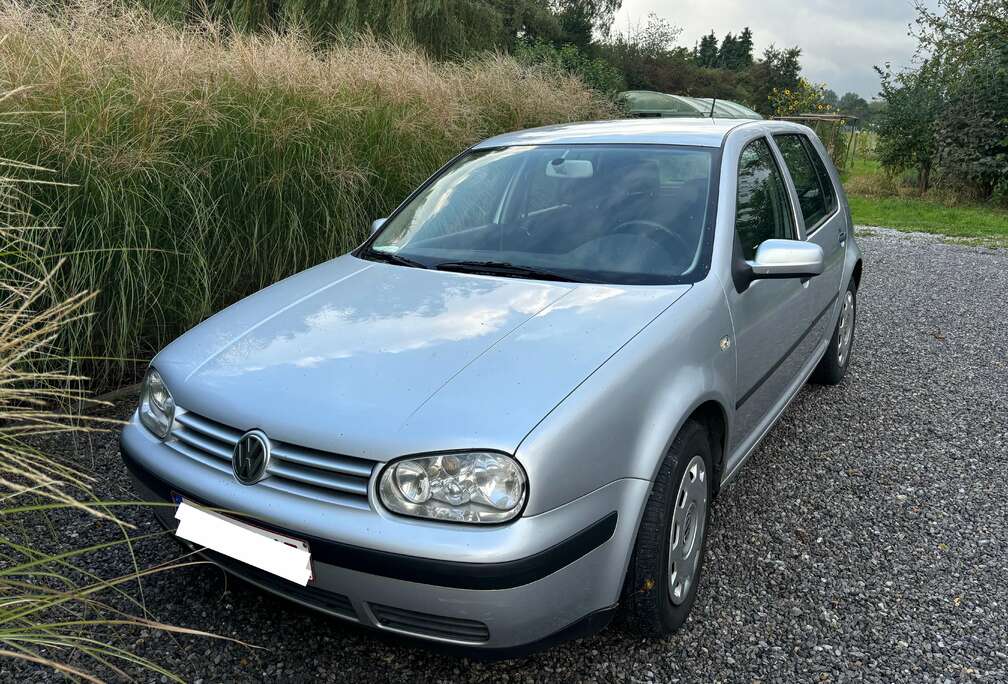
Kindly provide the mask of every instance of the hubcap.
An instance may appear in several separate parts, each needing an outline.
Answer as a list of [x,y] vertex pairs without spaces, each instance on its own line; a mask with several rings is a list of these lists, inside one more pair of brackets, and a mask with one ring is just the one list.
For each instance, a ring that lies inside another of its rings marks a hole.
[[848,290],[845,295],[843,310],[841,315],[837,334],[838,336],[838,361],[840,366],[843,366],[847,360],[850,350],[853,336],[854,314],[855,307],[853,293]]
[[705,463],[702,457],[696,455],[688,463],[677,493],[673,506],[669,548],[669,596],[672,603],[678,606],[684,602],[694,582],[704,538],[706,524],[708,487]]

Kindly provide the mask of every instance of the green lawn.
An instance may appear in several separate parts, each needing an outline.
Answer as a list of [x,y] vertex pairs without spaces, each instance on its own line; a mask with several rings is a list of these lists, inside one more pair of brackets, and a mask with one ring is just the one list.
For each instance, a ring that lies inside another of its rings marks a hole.
[[848,193],[854,222],[859,225],[880,226],[902,230],[935,233],[960,238],[1008,238],[1008,209],[976,203],[943,202],[941,197],[932,196],[916,197],[912,187],[912,179],[888,176],[877,160],[856,157],[842,176]]
[[903,230],[942,234],[957,237],[991,237],[1008,236],[1008,211],[984,206],[946,206],[937,202],[914,198],[849,196],[849,200],[854,224],[887,227]]

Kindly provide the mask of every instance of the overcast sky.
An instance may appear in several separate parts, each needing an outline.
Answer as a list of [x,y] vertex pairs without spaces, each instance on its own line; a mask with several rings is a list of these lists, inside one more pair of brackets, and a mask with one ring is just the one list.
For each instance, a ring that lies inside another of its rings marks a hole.
[[623,0],[623,6],[616,18],[615,29],[625,31],[628,25],[645,25],[649,13],[654,13],[683,28],[678,44],[692,47],[699,38],[713,29],[720,40],[728,31],[736,35],[747,25],[753,32],[757,57],[771,42],[780,47],[800,46],[802,51],[803,76],[815,82],[824,82],[841,96],[848,91],[856,92],[869,100],[877,95],[880,83],[872,65],[891,62],[895,68],[909,64],[914,52],[915,42],[907,34],[908,25],[914,17],[912,0],[766,0],[757,3],[751,0]]

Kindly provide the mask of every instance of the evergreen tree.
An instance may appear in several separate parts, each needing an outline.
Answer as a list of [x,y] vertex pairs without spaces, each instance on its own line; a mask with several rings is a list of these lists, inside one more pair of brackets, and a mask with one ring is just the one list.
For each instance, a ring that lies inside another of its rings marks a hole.
[[718,56],[717,65],[719,68],[730,69],[736,69],[735,65],[737,60],[737,44],[736,39],[732,33],[727,33],[721,44]]
[[736,71],[744,71],[753,65],[753,49],[752,32],[747,26],[739,35],[729,32],[720,43],[713,31],[703,37],[693,51],[694,62],[699,66],[707,68],[715,68]]
[[752,33],[749,27],[745,27],[737,40],[738,59],[735,68],[739,70],[745,69],[751,67],[753,63],[753,38]]
[[696,50],[695,59],[697,65],[709,68],[713,68],[717,66],[719,51],[719,42],[715,34],[712,29],[710,34],[704,36],[701,40],[699,46]]

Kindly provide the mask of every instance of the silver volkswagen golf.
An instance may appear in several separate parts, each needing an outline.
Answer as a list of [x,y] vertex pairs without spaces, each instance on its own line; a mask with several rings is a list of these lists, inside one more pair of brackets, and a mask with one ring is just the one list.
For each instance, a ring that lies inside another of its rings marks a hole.
[[138,410],[121,434],[121,454],[143,499],[164,502],[154,512],[179,539],[235,575],[294,601],[372,628],[494,654],[512,654],[597,630],[618,613],[641,634],[661,637],[683,624],[697,596],[713,499],[740,468],[807,380],[839,384],[850,362],[862,260],[838,174],[812,130],[785,122],[658,119],[564,125],[501,135],[465,150],[410,196],[358,249],[266,288],[201,323],[156,355],[146,378]]

